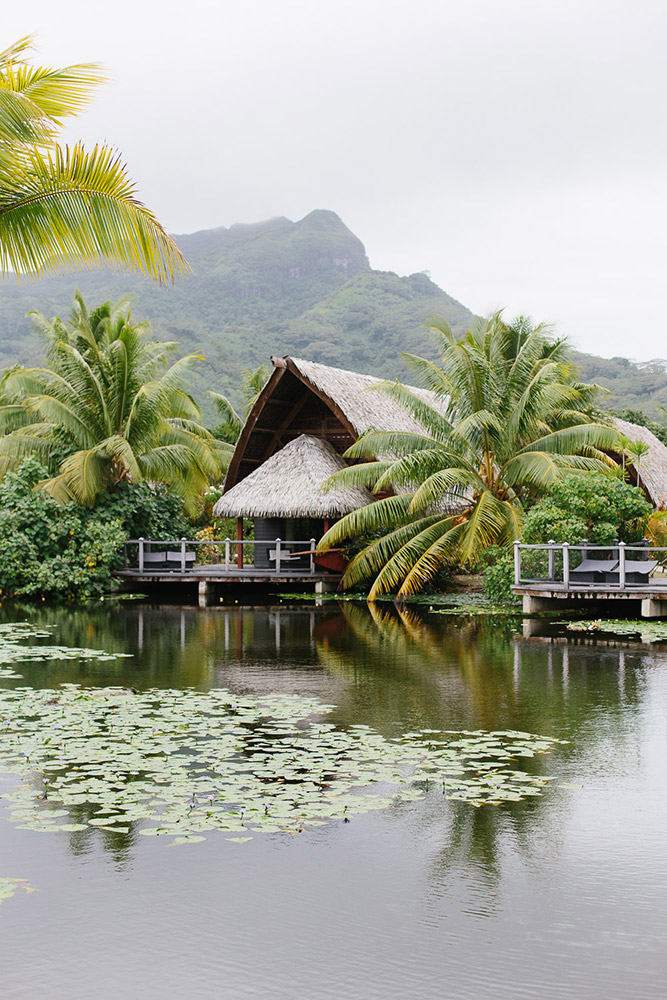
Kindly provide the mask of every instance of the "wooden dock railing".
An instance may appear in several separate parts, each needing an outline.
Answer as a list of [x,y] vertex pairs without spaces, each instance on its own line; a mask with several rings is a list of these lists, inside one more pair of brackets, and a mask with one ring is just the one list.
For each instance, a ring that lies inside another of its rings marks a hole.
[[226,538],[222,540],[160,539],[140,538],[128,540],[123,547],[123,566],[121,572],[135,575],[160,574],[201,575],[205,570],[224,572],[229,574],[256,571],[263,576],[284,574],[292,570],[302,573],[314,574],[316,570],[315,558],[316,538],[301,541],[277,538],[272,540],[245,540]]
[[605,545],[595,545],[584,541],[575,545],[551,541],[545,544],[529,544],[516,541],[514,545],[514,588],[518,590],[525,588],[567,592],[587,590],[604,592],[615,591],[623,592],[652,589],[659,585],[661,589],[667,590],[667,548],[650,546],[646,543],[628,544],[621,542]]

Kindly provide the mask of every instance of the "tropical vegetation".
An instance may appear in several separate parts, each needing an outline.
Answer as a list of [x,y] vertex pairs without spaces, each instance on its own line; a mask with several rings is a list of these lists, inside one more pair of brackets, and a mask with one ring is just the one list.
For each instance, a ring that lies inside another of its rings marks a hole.
[[104,81],[104,75],[97,64],[79,64],[57,69],[30,65],[28,59],[33,39],[24,37],[0,53],[0,274],[40,276],[108,262],[145,273],[162,282],[190,269],[180,252],[152,212],[139,201],[119,154],[109,146],[99,145],[88,151],[79,143],[72,147],[58,145],[57,138],[68,119],[78,114],[88,103],[94,90]]
[[0,485],[0,598],[25,596],[55,599],[85,599],[98,597],[112,590],[112,571],[121,565],[123,543],[129,538],[145,537],[178,538],[189,534],[190,530],[179,499],[161,486],[125,484],[113,493],[102,495],[91,509],[74,502],[60,503],[38,486],[48,473],[32,455],[24,459],[17,471],[8,473]]
[[175,344],[154,340],[148,323],[134,323],[127,303],[105,304],[89,312],[81,296],[77,294],[69,323],[35,316],[45,342],[47,363],[39,368],[14,367],[3,376],[3,397],[0,411],[0,469],[16,469],[27,455],[35,455],[50,473],[41,486],[57,500],[91,506],[101,494],[112,492],[124,483],[163,483],[181,499],[188,511],[195,513],[201,505],[201,497],[210,482],[218,481],[232,450],[230,445],[216,441],[202,425],[200,409],[185,388],[185,376],[202,355],[192,354],[171,362]]
[[593,474],[585,476],[569,475],[552,484],[545,495],[527,511],[523,527],[523,540],[528,543],[545,543],[551,540],[560,543],[576,544],[584,540],[601,545],[610,544],[617,539],[627,543],[638,542],[644,537],[647,521],[652,509],[641,489],[632,485],[619,476]]
[[208,389],[207,394],[215,405],[220,421],[212,431],[213,437],[231,444],[235,443],[256,400],[270,375],[269,369],[263,364],[254,369],[243,369],[241,383],[241,392],[243,404],[242,413],[238,413],[229,399],[222,394]]
[[341,583],[346,588],[371,580],[369,600],[396,589],[401,599],[423,588],[445,564],[457,563],[468,567],[476,565],[484,551],[494,545],[508,545],[521,536],[525,503],[569,473],[607,472],[615,464],[603,451],[618,446],[618,433],[591,417],[597,387],[581,383],[574,374],[566,343],[551,336],[549,329],[520,318],[509,324],[499,313],[478,323],[460,340],[443,321],[431,325],[442,356],[439,364],[414,356],[408,359],[431,394],[430,400],[397,382],[378,387],[401,404],[422,429],[393,432],[369,430],[345,454],[358,463],[332,477],[332,482],[370,486],[374,492],[391,494],[339,520],[319,543],[323,550],[363,537],[366,542],[349,563]]

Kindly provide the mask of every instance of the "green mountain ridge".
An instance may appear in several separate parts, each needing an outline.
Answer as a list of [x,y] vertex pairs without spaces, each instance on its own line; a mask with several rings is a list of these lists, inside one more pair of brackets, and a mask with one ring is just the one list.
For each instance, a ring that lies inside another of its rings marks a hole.
[[[402,351],[435,357],[425,320],[443,315],[457,332],[464,332],[475,316],[422,273],[404,276],[372,269],[363,244],[332,210],[316,210],[295,223],[281,216],[254,224],[237,224],[175,237],[194,270],[193,275],[170,286],[157,286],[145,278],[104,269],[57,277],[34,283],[4,282],[0,299],[0,367],[38,361],[42,351],[26,313],[33,309],[48,316],[68,316],[74,292],[80,290],[89,306],[131,295],[136,319],[150,319],[157,337],[177,341],[182,352],[202,351],[207,359],[194,367],[194,392],[199,398],[208,387],[238,400],[241,369],[269,363],[270,355],[292,354],[315,361],[387,377],[410,377]],[[643,366],[623,359],[604,359],[578,354],[577,361],[583,377],[611,387],[608,406],[633,406],[654,415],[658,404],[667,402],[665,362],[653,362]]]

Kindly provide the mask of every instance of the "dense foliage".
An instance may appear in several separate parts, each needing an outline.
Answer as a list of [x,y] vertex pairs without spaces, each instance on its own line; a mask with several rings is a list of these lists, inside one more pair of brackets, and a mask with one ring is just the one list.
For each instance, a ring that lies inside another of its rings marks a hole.
[[[443,315],[460,334],[464,332],[473,315],[422,274],[407,277],[371,270],[362,243],[333,212],[315,211],[296,223],[283,218],[262,223],[210,230],[177,238],[180,246],[193,266],[196,275],[170,289],[168,298],[155,286],[137,277],[93,272],[19,288],[7,284],[0,307],[0,365],[37,362],[40,356],[25,315],[32,308],[49,315],[63,315],[77,287],[90,302],[133,294],[135,316],[150,317],[158,336],[178,342],[183,352],[201,349],[208,359],[192,373],[192,386],[198,397],[207,389],[226,395],[239,412],[243,404],[241,386],[244,370],[268,363],[270,356],[287,354],[389,378],[407,375],[408,369],[400,357],[402,349],[427,355],[433,348],[423,324],[428,316]],[[206,409],[206,424],[212,427],[217,417],[212,406]]]
[[641,489],[633,486],[617,476],[601,475],[576,476],[570,475],[552,485],[547,494],[528,511],[524,521],[523,540],[529,543],[545,543],[550,540],[575,544],[585,539],[594,544],[608,544],[617,538],[628,543],[641,540],[644,536],[647,520],[652,509]]
[[110,591],[112,570],[120,566],[122,545],[128,537],[178,538],[192,534],[179,499],[162,487],[150,488],[145,484],[121,486],[114,494],[103,496],[92,509],[73,503],[60,504],[37,485],[47,472],[33,456],[24,460],[17,472],[9,472],[0,486],[0,586],[3,595],[54,598],[82,599],[100,596]]
[[94,89],[105,79],[98,66],[89,63],[56,69],[31,66],[27,59],[33,41],[27,36],[0,53],[0,275],[19,274],[43,275],[108,262],[144,272],[162,281],[188,269],[186,262],[155,216],[139,202],[118,153],[109,147],[98,145],[88,153],[80,143],[71,148],[59,146],[56,140],[67,120],[85,108]]
[[[184,353],[200,348],[208,359],[193,372],[192,388],[199,396],[206,388],[226,395],[237,409],[242,406],[240,386],[243,370],[268,362],[269,356],[287,354],[389,378],[407,378],[410,370],[399,354],[403,351],[438,359],[423,323],[431,316],[444,316],[456,332],[463,334],[473,319],[472,313],[421,273],[404,277],[371,269],[362,243],[333,212],[317,210],[295,224],[283,217],[256,224],[206,230],[177,239],[195,270],[193,278],[177,283],[166,298],[156,286],[138,277],[96,271],[19,287],[7,282],[0,305],[0,366],[38,363],[40,350],[32,337],[27,311],[36,309],[48,315],[62,315],[78,287],[89,301],[116,299],[129,292],[135,297],[135,315],[150,318],[159,337],[177,342]],[[610,387],[601,405],[617,409],[630,406],[655,416],[657,403],[667,404],[667,385],[664,362],[635,363],[623,358],[606,359],[576,353],[574,359],[582,380]],[[213,426],[215,414],[211,406],[206,413],[207,425]]]
[[73,503],[60,504],[42,490],[33,488],[46,472],[33,457],[26,460],[17,472],[8,474],[0,486],[0,585],[3,595],[18,595],[55,598],[72,597],[86,599],[109,591],[111,570],[119,564],[119,549],[125,537],[120,520],[109,517],[107,512],[94,512]]
[[424,430],[368,431],[346,453],[346,457],[365,461],[335,474],[330,483],[368,486],[376,493],[390,491],[394,493],[339,520],[319,543],[325,549],[373,531],[381,533],[351,561],[342,579],[344,588],[371,579],[370,600],[397,588],[401,598],[420,590],[449,562],[472,566],[490,545],[508,545],[521,535],[524,500],[572,471],[601,471],[614,463],[600,450],[618,445],[618,434],[611,428],[592,422],[587,412],[595,395],[595,387],[583,385],[574,377],[564,342],[551,339],[543,327],[534,328],[524,318],[507,325],[499,314],[477,325],[460,341],[444,323],[435,327],[443,356],[439,366],[419,357],[411,359],[425,387],[435,394],[433,405],[398,383],[382,387]]
[[191,511],[200,507],[201,495],[210,482],[219,480],[223,461],[231,455],[231,447],[216,441],[201,424],[201,412],[185,388],[185,378],[192,363],[201,357],[193,354],[168,365],[175,345],[154,340],[147,323],[134,323],[124,301],[113,307],[107,302],[89,313],[81,296],[77,294],[69,323],[37,317],[47,346],[48,365],[37,368],[14,368],[3,378],[4,405],[0,406],[0,458],[6,468],[16,468],[26,454],[36,454],[52,474],[43,485],[56,499],[91,505],[100,494],[114,491],[120,483],[162,482],[180,497]]

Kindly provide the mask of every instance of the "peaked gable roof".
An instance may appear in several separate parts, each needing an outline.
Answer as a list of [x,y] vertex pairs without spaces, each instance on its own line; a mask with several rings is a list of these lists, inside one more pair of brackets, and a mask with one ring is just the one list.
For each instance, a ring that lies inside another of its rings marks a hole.
[[[301,359],[286,356],[272,358],[274,371],[253,405],[240,436],[228,472],[225,487],[226,493],[292,439],[303,433],[327,440],[340,455],[363,433],[372,428],[423,434],[424,429],[408,410],[384,393],[365,391],[387,380]],[[411,386],[406,386],[426,402],[445,413],[447,404],[433,392]]]

